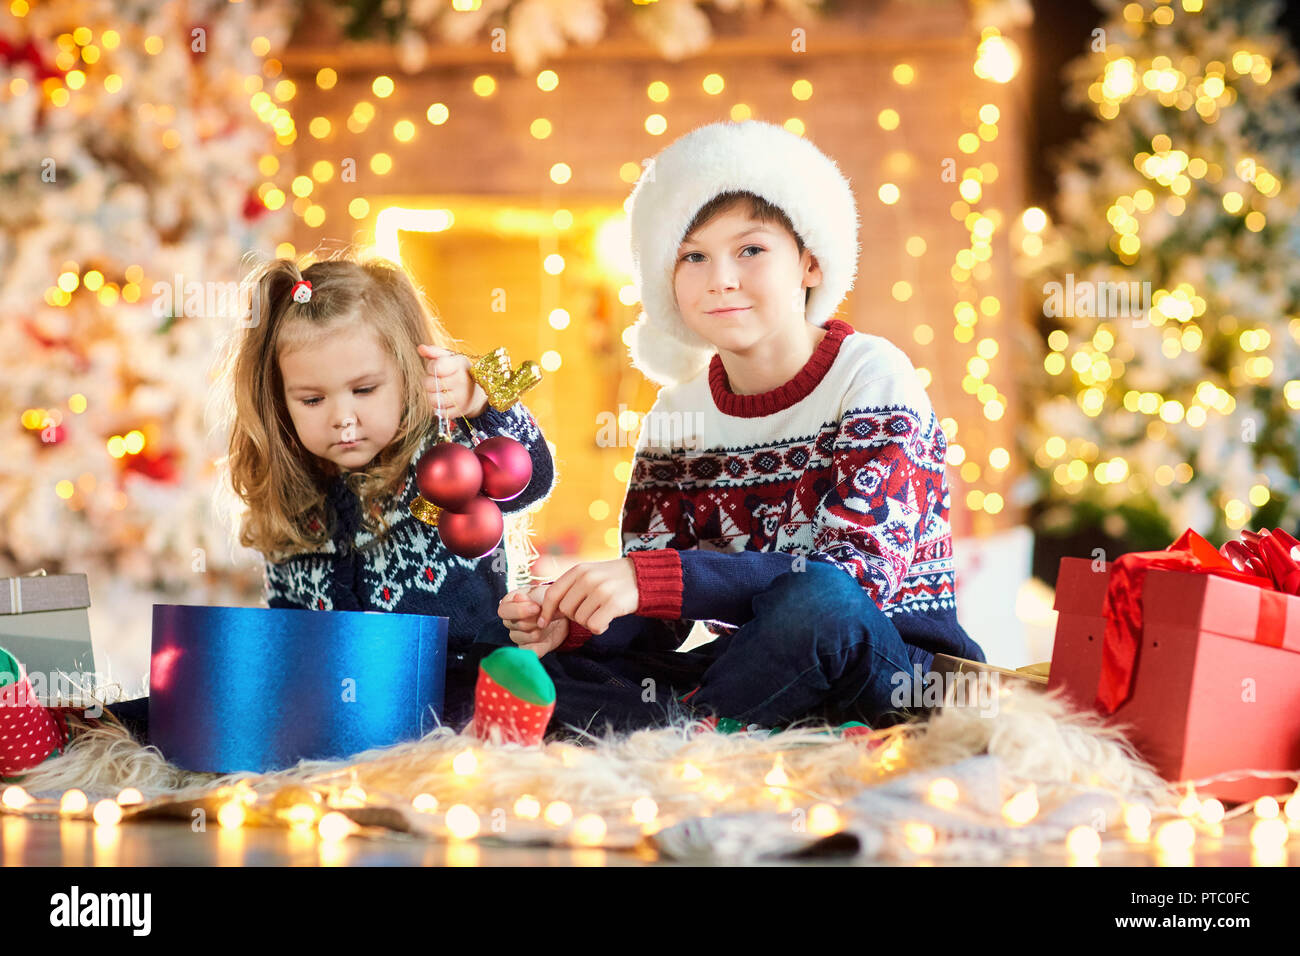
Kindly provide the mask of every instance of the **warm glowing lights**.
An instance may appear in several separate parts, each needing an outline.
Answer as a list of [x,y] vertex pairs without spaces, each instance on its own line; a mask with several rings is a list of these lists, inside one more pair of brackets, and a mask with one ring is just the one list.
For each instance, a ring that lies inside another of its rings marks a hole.
[[457,804],[448,808],[444,821],[447,829],[455,838],[463,840],[470,839],[479,833],[480,827],[480,819],[473,809],[464,804]]
[[360,828],[346,815],[338,811],[331,811],[323,815],[317,826],[320,837],[327,842],[337,842],[342,841]]
[[473,750],[468,749],[458,753],[452,762],[452,766],[453,772],[460,776],[468,776],[474,774],[478,769],[478,760]]
[[222,804],[217,813],[218,823],[223,829],[237,829],[244,824],[246,817],[246,811],[242,801],[237,799]]
[[536,82],[539,89],[545,92],[549,92],[555,90],[558,85],[558,76],[555,71],[549,69],[540,72],[536,78]]
[[1258,799],[1255,803],[1254,808],[1254,812],[1257,818],[1264,819],[1276,819],[1279,815],[1279,806],[1277,800],[1271,796],[1265,796]]
[[1095,857],[1100,850],[1101,842],[1099,834],[1093,827],[1085,825],[1079,825],[1072,828],[1067,834],[1066,843],[1067,852],[1073,857]]
[[487,97],[492,95],[496,89],[496,81],[492,76],[484,74],[475,78],[472,85],[473,92],[480,97]]
[[552,182],[562,185],[570,181],[572,173],[571,167],[564,163],[556,163],[551,167],[549,175]]
[[1196,837],[1194,826],[1188,819],[1179,819],[1165,822],[1156,829],[1154,842],[1158,850],[1167,853],[1179,853],[1190,849],[1194,844]]
[[563,826],[571,820],[573,815],[571,807],[563,801],[552,801],[546,807],[543,816],[547,823],[557,827]]
[[591,813],[578,818],[574,824],[572,835],[573,841],[581,845],[598,846],[603,842],[607,831],[607,826],[603,818],[597,814]]
[[702,80],[702,87],[707,94],[716,95],[722,92],[725,87],[725,82],[722,76],[716,73],[710,73]]
[[933,827],[927,823],[909,822],[903,824],[902,830],[904,841],[908,849],[917,854],[926,854],[932,850],[936,842],[936,833]]
[[1143,841],[1147,839],[1151,821],[1151,814],[1149,809],[1141,804],[1127,804],[1124,809],[1123,819],[1130,838]]
[[632,805],[631,810],[632,817],[635,822],[643,825],[648,824],[656,819],[658,812],[658,807],[654,800],[647,796],[638,798]]
[[412,801],[412,808],[419,812],[431,813],[436,811],[439,805],[437,798],[431,794],[425,792],[417,795]]
[[112,826],[118,824],[122,817],[122,808],[115,800],[103,799],[95,804],[92,814],[95,824],[103,826]]
[[60,804],[60,812],[64,814],[76,814],[84,812],[88,806],[88,799],[83,791],[75,788],[66,791],[61,795]]
[[1253,847],[1258,850],[1269,850],[1281,848],[1289,839],[1289,829],[1285,821],[1274,818],[1258,819],[1252,826],[1250,832],[1250,841]]
[[927,792],[927,797],[931,803],[944,808],[949,808],[955,805],[959,796],[959,792],[956,782],[949,778],[937,778],[930,783]]
[[12,810],[21,810],[32,803],[34,799],[23,787],[14,785],[6,787],[0,799],[0,804]]
[[984,36],[977,49],[974,70],[977,77],[999,83],[1007,83],[1017,74],[1021,63],[1021,56],[1017,44],[988,27],[984,32]]
[[1035,789],[1032,785],[1026,789],[1015,794],[1004,803],[1002,810],[1003,817],[1013,825],[1022,825],[1027,823],[1037,815],[1039,807]]

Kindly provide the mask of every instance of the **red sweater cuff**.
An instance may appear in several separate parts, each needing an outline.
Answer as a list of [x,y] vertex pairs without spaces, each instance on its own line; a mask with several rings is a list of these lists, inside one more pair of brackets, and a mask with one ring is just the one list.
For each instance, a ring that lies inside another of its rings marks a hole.
[[592,633],[584,627],[576,622],[570,620],[566,639],[558,646],[557,650],[574,650],[582,646],[592,637]]
[[626,556],[633,561],[639,597],[639,603],[635,614],[645,617],[672,620],[680,619],[683,595],[683,580],[680,553],[674,549],[658,549],[645,551],[631,551]]

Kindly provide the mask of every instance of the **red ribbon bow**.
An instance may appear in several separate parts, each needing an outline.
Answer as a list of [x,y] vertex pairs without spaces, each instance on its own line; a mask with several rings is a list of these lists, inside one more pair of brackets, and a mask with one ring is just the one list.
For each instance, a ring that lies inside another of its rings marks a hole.
[[1110,575],[1104,608],[1105,622],[1102,662],[1095,705],[1105,714],[1113,713],[1130,697],[1142,630],[1142,596],[1146,573],[1151,570],[1172,570],[1223,576],[1270,591],[1276,590],[1271,579],[1238,570],[1204,538],[1188,528],[1176,542],[1163,551],[1137,552],[1122,555],[1110,565]]

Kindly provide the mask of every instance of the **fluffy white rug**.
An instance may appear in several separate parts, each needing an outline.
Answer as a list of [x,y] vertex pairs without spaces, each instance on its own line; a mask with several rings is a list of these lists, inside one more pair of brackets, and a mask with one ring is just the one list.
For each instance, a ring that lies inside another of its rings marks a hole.
[[[455,834],[514,843],[586,844],[625,849],[650,838],[664,854],[682,859],[749,860],[826,850],[890,858],[922,853],[975,859],[999,855],[1014,847],[1062,839],[1071,827],[1119,828],[1125,803],[1144,803],[1155,813],[1172,811],[1178,795],[1140,759],[1118,731],[1039,689],[1009,680],[995,700],[942,707],[925,719],[846,739],[819,728],[722,735],[685,722],[659,729],[548,743],[538,748],[489,744],[444,728],[410,743],[364,752],[347,761],[307,762],[276,774],[199,775],[170,766],[156,749],[138,746],[119,725],[82,728],[65,753],[30,772],[21,784],[33,796],[51,798],[74,786],[95,800],[135,786],[146,800],[125,810],[124,820],[209,811],[238,800],[248,823],[289,825],[292,804],[309,806],[308,823],[335,808],[363,827],[375,825],[439,837]],[[1007,822],[1002,809],[1015,793],[1037,809],[1024,822]]]

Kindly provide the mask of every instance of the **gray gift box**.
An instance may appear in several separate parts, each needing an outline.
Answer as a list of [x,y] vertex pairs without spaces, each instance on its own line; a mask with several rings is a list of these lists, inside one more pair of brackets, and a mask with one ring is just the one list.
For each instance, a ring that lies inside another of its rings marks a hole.
[[21,577],[0,578],[0,645],[17,659],[31,679],[33,692],[44,703],[52,703],[56,697],[77,699],[83,691],[92,691],[96,684],[88,611],[90,600],[87,575],[83,574],[48,575],[41,570]]

